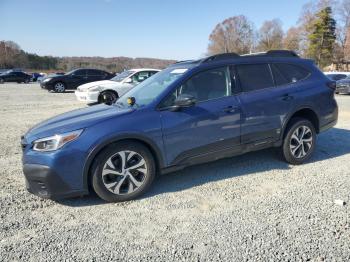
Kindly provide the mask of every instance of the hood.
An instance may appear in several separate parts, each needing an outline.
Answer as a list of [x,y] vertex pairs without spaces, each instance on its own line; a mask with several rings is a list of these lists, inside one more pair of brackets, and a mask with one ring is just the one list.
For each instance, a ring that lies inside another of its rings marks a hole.
[[102,81],[97,81],[84,84],[78,87],[79,90],[84,91],[92,87],[98,86],[105,87],[116,87],[123,86],[123,84],[122,83],[109,80],[100,80]]
[[110,106],[102,104],[100,105],[92,106],[87,108],[79,109],[75,110],[56,116],[38,124],[32,128],[25,134],[25,138],[28,142],[32,142],[34,140],[45,137],[68,132],[85,128],[105,120],[118,116],[130,113],[135,110],[128,108],[119,108],[115,106]]
[[341,79],[343,80],[339,80],[335,83],[340,84],[350,84],[350,79]]

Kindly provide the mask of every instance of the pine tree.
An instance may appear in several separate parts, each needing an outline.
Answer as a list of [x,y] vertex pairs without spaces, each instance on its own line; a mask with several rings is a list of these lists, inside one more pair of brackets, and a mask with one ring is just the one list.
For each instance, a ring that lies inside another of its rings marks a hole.
[[308,37],[309,43],[307,52],[309,57],[315,60],[317,65],[322,68],[328,65],[332,62],[332,58],[333,50],[336,38],[336,22],[332,16],[332,11],[331,7],[327,7],[317,12],[316,17],[310,27],[312,33]]

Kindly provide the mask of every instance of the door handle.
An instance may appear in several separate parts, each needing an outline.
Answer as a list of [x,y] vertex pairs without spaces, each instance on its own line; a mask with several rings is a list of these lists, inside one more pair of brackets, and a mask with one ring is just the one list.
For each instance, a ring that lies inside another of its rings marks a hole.
[[238,110],[238,107],[230,106],[229,106],[225,108],[224,107],[223,112],[229,113],[233,113]]
[[290,94],[286,94],[282,96],[282,100],[285,101],[289,101],[294,99],[294,96],[288,95]]

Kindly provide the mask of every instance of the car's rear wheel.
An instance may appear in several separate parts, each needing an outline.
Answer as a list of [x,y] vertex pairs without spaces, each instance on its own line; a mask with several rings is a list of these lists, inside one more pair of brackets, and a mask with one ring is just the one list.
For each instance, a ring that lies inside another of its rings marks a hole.
[[294,118],[291,122],[288,127],[283,143],[283,155],[286,161],[291,164],[296,165],[302,164],[309,159],[314,151],[316,142],[316,133],[315,128],[311,122],[305,119],[300,118]]
[[154,160],[152,155],[148,148],[139,143],[133,142],[120,142],[111,145],[101,153],[98,156],[95,160],[91,170],[92,178],[92,186],[97,195],[108,202],[116,202],[132,200],[144,193],[151,185],[154,179],[156,170]]
[[111,105],[117,101],[118,97],[119,96],[115,93],[111,91],[105,91],[101,93],[99,97],[99,103],[103,103],[109,105]]
[[64,83],[60,82],[56,82],[54,85],[54,91],[58,93],[62,93],[65,92],[66,88]]
[[4,83],[4,79],[1,78],[0,80],[0,84],[3,84]]

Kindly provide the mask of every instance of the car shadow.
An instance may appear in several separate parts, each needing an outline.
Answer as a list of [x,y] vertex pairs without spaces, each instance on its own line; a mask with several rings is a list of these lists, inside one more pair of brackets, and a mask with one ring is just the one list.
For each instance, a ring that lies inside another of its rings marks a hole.
[[53,94],[70,94],[75,92],[75,90],[65,90],[64,92],[60,93],[55,92],[52,90],[48,91]]
[[[290,165],[283,161],[278,149],[267,149],[265,150],[248,153],[243,155],[194,166],[186,168],[180,171],[174,172],[157,178],[148,192],[139,199],[146,198],[165,193],[181,191],[194,187],[221,180],[230,179],[241,176],[272,170],[287,170],[291,168]],[[313,156],[307,163],[314,163],[345,155],[350,153],[350,130],[334,128],[319,135],[317,141],[316,149]],[[93,193],[88,196],[80,198],[61,200],[60,204],[76,207],[98,205],[107,203],[96,196],[97,195]]]

